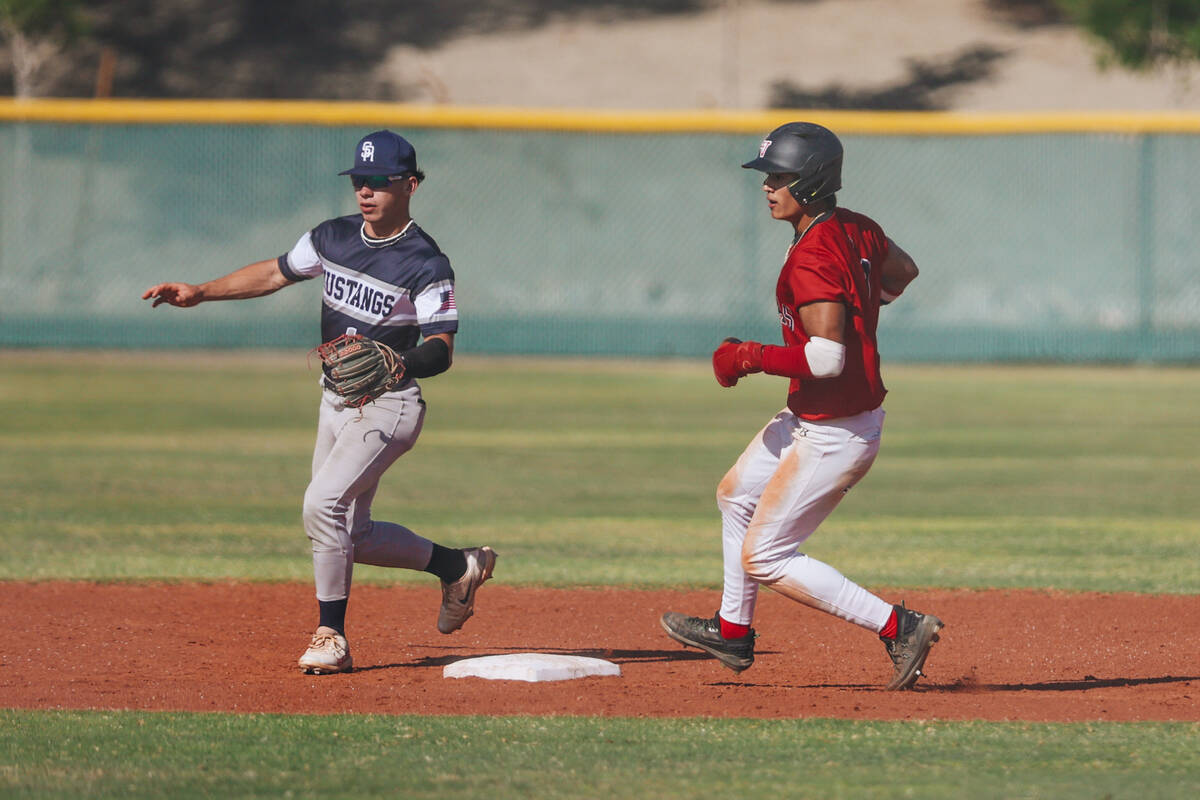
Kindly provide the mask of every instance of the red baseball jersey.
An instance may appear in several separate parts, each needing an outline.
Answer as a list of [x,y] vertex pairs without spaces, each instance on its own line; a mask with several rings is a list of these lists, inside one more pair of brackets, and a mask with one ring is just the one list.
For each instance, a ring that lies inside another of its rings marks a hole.
[[799,307],[816,301],[834,301],[846,306],[846,319],[843,337],[847,353],[842,373],[834,378],[791,380],[787,405],[799,417],[815,420],[846,417],[881,406],[886,391],[881,378],[876,336],[880,300],[882,263],[888,252],[888,241],[880,226],[869,217],[838,207],[831,215],[812,225],[790,249],[778,280],[776,292],[784,345],[803,347],[809,340],[800,323]]

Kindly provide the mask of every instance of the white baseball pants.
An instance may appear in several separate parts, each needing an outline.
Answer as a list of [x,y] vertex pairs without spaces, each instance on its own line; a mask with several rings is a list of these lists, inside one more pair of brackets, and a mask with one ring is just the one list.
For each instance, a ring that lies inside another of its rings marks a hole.
[[371,520],[371,506],[379,481],[386,470],[415,444],[423,424],[425,409],[419,386],[415,382],[400,391],[387,393],[361,409],[346,408],[335,393],[323,389],[312,466],[312,479],[304,495],[303,518],[305,530],[312,544],[316,596],[319,601],[334,601],[349,597],[354,562],[419,570],[426,568],[432,555],[432,542],[395,523]]
[[794,600],[835,615],[877,633],[884,628],[893,606],[849,580],[834,568],[796,551],[838,505],[843,496],[868,472],[879,450],[884,413],[881,408],[845,418],[815,422],[803,420],[784,408],[755,437],[718,486],[717,498],[722,517],[724,584],[720,614],[727,622],[744,625],[752,623],[759,586],[763,584]]

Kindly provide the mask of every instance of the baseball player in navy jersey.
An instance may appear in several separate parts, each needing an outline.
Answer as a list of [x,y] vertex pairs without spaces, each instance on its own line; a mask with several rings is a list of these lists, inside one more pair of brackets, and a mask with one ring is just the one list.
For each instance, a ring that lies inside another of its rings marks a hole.
[[775,129],[761,143],[757,157],[741,166],[766,173],[763,187],[771,217],[789,223],[795,233],[776,286],[776,301],[782,328],[783,346],[726,339],[712,355],[717,383],[730,388],[748,374],[761,372],[790,379],[786,407],[761,429],[717,487],[717,499],[722,518],[724,577],[720,609],[711,619],[666,612],[660,622],[672,640],[707,651],[736,673],[752,666],[756,632],[751,628],[759,586],[765,585],[795,601],[836,616],[879,635],[894,665],[888,689],[907,689],[917,682],[942,623],[938,618],[889,603],[846,578],[834,568],[797,550],[871,467],[881,444],[884,392],[875,337],[880,306],[896,299],[919,273],[913,260],[870,218],[837,206],[835,193],[841,188],[842,144],[830,130],[812,123],[794,122]]
[[477,588],[492,576],[497,554],[489,547],[450,549],[433,542],[396,523],[372,519],[371,506],[381,475],[414,445],[421,430],[426,408],[417,379],[435,376],[450,368],[458,320],[453,273],[448,258],[410,216],[410,201],[424,178],[411,143],[389,130],[371,133],[358,142],[354,166],[340,174],[349,175],[360,213],[328,220],[302,235],[289,253],[249,265],[204,284],[162,283],[147,289],[142,298],[186,308],[208,301],[255,298],[315,277],[323,278],[321,337],[325,343],[345,334],[358,334],[391,346],[400,356],[404,380],[362,409],[346,406],[324,378],[311,480],[304,495],[303,522],[312,547],[319,624],[298,664],[310,674],[349,672],[353,666],[345,631],[345,619],[354,563],[427,571],[441,579],[442,601],[437,623],[440,633],[457,631],[473,613]]

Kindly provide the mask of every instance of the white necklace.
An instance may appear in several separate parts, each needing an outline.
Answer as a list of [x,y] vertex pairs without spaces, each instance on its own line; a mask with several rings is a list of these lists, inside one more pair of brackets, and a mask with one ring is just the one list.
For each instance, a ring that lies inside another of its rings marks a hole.
[[360,228],[360,236],[365,246],[375,249],[386,247],[394,243],[405,235],[408,230],[413,224],[414,220],[410,219],[408,223],[397,233],[389,237],[383,238],[378,238],[370,237],[366,232],[366,224],[364,220]]

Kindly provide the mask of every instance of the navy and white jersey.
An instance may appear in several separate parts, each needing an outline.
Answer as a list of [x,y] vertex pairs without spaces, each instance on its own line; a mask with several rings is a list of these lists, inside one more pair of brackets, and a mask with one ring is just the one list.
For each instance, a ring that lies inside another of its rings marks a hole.
[[402,351],[416,346],[422,337],[458,331],[458,314],[454,294],[454,275],[447,257],[441,252],[435,241],[412,221],[399,235],[382,240],[366,239],[361,216],[356,214],[328,220],[302,236],[290,252],[277,258],[281,273],[292,282],[324,276],[321,341],[326,342],[353,331]]

